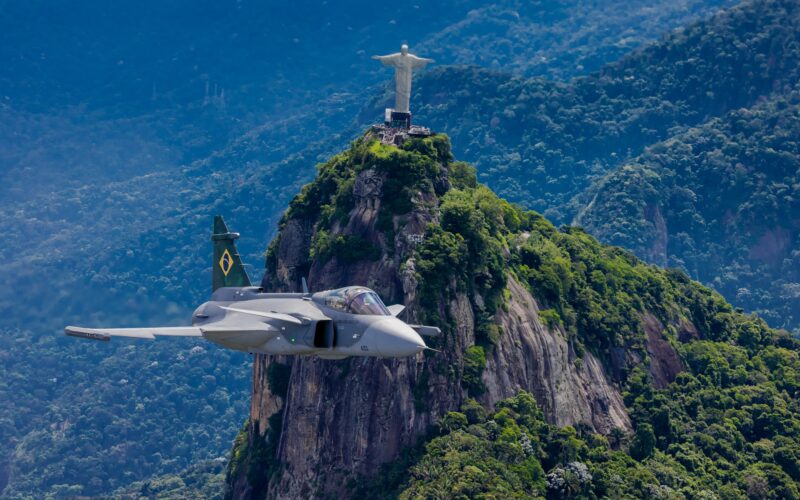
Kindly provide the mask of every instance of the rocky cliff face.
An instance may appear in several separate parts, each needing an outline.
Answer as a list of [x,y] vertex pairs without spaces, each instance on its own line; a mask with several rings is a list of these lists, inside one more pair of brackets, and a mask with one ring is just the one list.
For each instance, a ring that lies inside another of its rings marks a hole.
[[[605,434],[616,428],[629,432],[631,424],[620,394],[620,374],[649,355],[658,373],[661,380],[672,380],[681,365],[665,338],[660,320],[642,321],[647,346],[627,350],[585,346],[561,323],[544,321],[540,303],[515,273],[506,271],[502,263],[530,235],[522,231],[515,242],[510,231],[491,239],[468,234],[473,226],[489,235],[497,224],[510,227],[520,212],[476,187],[472,169],[453,160],[445,136],[410,140],[400,148],[378,144],[368,135],[320,167],[318,178],[292,202],[268,251],[265,287],[272,290],[298,290],[300,277],[307,275],[310,286],[316,290],[359,284],[375,289],[389,303],[405,303],[409,322],[437,320],[444,334],[431,345],[440,350],[402,359],[354,359],[327,361],[314,358],[284,359],[259,355],[254,362],[253,396],[250,419],[235,448],[228,478],[228,496],[286,498],[345,495],[356,478],[376,474],[380,467],[426,436],[446,412],[455,411],[471,396],[487,407],[522,390],[532,392],[550,423],[577,426]],[[472,192],[474,211],[459,212],[461,191]],[[439,233],[443,223],[451,229],[463,224],[462,232]],[[547,224],[534,214],[529,216],[533,224]],[[442,199],[451,196],[450,207],[443,208]]]
[[549,421],[561,426],[583,424],[603,433],[609,433],[613,428],[630,429],[630,422],[618,389],[607,375],[600,361],[592,353],[585,353],[581,363],[575,363],[577,358],[564,333],[558,329],[550,329],[543,325],[539,318],[539,306],[529,292],[512,278],[508,284],[510,295],[508,311],[499,311],[495,318],[504,332],[492,354],[488,358],[484,378],[487,390],[481,401],[488,406],[524,390],[534,395]]

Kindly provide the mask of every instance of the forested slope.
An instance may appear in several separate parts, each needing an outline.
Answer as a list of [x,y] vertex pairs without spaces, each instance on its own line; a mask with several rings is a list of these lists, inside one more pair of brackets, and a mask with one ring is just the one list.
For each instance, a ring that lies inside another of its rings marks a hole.
[[749,109],[738,110],[651,147],[604,179],[587,196],[588,204],[576,221],[605,241],[631,249],[660,265],[683,267],[746,309],[758,312],[772,324],[790,329],[797,328],[800,311],[800,265],[797,250],[800,246],[799,166],[800,162],[800,100],[795,92]]

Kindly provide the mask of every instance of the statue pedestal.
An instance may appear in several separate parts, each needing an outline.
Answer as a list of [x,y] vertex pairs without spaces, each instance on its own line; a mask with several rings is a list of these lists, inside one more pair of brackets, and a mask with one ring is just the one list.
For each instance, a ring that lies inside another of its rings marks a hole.
[[402,112],[398,112],[391,108],[386,108],[385,113],[384,125],[374,125],[373,129],[384,144],[391,144],[399,146],[409,137],[426,137],[432,135],[431,131],[426,127],[411,125],[411,113]]
[[386,127],[400,129],[411,129],[411,112],[398,112],[391,108],[386,108],[385,113],[385,120],[384,122]]

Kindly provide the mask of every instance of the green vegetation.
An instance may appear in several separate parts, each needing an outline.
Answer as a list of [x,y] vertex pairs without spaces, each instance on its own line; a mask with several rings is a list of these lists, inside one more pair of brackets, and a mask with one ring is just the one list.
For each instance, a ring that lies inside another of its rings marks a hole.
[[484,392],[485,388],[481,379],[481,375],[486,365],[486,358],[483,347],[479,346],[471,346],[464,352],[464,372],[462,378],[462,384],[472,396],[478,396]]
[[[499,199],[486,186],[466,187],[474,184],[473,176],[464,164],[456,164],[456,185],[463,185],[465,189],[452,188],[442,197],[439,205],[440,223],[429,225],[424,241],[416,250],[415,264],[421,279],[421,295],[425,304],[437,304],[442,291],[452,284],[456,290],[465,290],[472,299],[473,312],[476,318],[476,342],[489,348],[494,344],[500,334],[498,327],[491,322],[490,317],[503,303],[506,276],[503,252],[507,245],[506,236],[526,225],[528,215]],[[428,307],[425,312],[428,316],[427,321],[442,323],[437,307]]]
[[551,308],[552,309],[539,310],[539,317],[542,322],[550,328],[553,329],[564,326],[563,322],[559,314],[556,310]]
[[362,260],[375,260],[379,258],[381,252],[379,247],[357,236],[343,235],[337,235],[333,236],[327,231],[321,229],[314,234],[310,256],[321,263],[325,263],[335,256],[344,262],[356,262]]
[[[634,257],[618,249],[604,247],[582,231],[572,228],[561,234],[537,213],[523,211],[500,199],[484,186],[462,190],[453,188],[442,197],[440,205],[441,223],[430,227],[425,240],[416,251],[416,267],[421,279],[420,288],[425,304],[438,304],[442,291],[452,284],[456,290],[469,291],[476,320],[476,343],[490,350],[502,333],[491,317],[505,302],[504,290],[509,271],[528,284],[536,297],[549,309],[540,313],[547,324],[560,327],[600,350],[623,346],[638,347],[634,339],[641,338],[641,315],[646,308],[667,314],[663,303],[672,297],[663,288],[669,288],[662,272],[638,262]],[[464,385],[477,394],[481,393],[480,376],[475,367],[483,368],[485,361],[478,362],[477,352],[467,352]],[[427,307],[428,321],[443,323],[438,307]]]
[[[312,225],[314,229],[309,257],[322,265],[335,256],[343,264],[380,258],[383,246],[393,254],[394,236],[394,217],[408,213],[414,205],[412,200],[418,192],[441,192],[444,188],[442,182],[437,182],[444,174],[442,168],[452,160],[449,139],[440,135],[407,140],[400,148],[381,144],[370,133],[352,143],[350,148],[317,166],[318,175],[314,182],[307,184],[291,202],[280,223],[281,229],[291,220]],[[383,235],[383,239],[377,235],[349,234],[352,229],[340,226],[346,224],[355,203],[354,188],[360,177],[363,184],[365,179],[380,178],[380,192],[374,193],[380,200],[377,228]],[[276,253],[280,235],[269,246],[266,259],[267,276],[275,276]]]
[[773,325],[796,330],[800,317],[800,243],[800,186],[797,182],[800,157],[800,96],[795,92],[745,110],[737,110],[657,145],[613,172],[590,193],[592,204],[577,220],[607,243],[623,246],[656,263],[685,268],[695,277],[710,284],[737,305],[758,313]]
[[130,499],[141,498],[177,499],[198,498],[213,500],[221,500],[224,487],[225,471],[225,460],[213,460],[199,463],[177,473],[161,475],[142,481],[136,482],[125,488],[114,492],[114,497]]
[[444,436],[434,438],[425,447],[425,453],[409,470],[411,476],[406,487],[400,493],[400,498],[474,498],[483,495],[500,498],[524,498],[533,494],[543,493],[545,488],[545,476],[539,460],[542,452],[539,437],[542,428],[547,427],[533,397],[525,392],[516,397],[498,404],[498,410],[490,419],[468,424],[467,417],[462,413],[451,412],[443,418],[441,428]]
[[504,198],[540,212],[558,223],[570,222],[575,210],[569,203],[593,181],[650,146],[685,129],[735,109],[752,106],[764,97],[800,82],[800,32],[795,28],[800,20],[800,9],[793,0],[754,0],[668,35],[662,40],[602,68],[599,72],[565,82],[517,77],[476,67],[440,68],[427,72],[420,80],[415,116],[424,116],[426,124],[449,134],[460,157],[480,167],[480,179]]
[[226,473],[226,483],[232,479],[240,476],[243,467],[248,467],[249,453],[249,436],[250,422],[248,419],[237,434],[233,444]]
[[276,458],[277,448],[283,421],[283,411],[278,411],[269,417],[267,430],[264,436],[257,434],[258,422],[246,421],[237,435],[231,451],[231,456],[225,475],[225,484],[229,486],[225,491],[225,498],[231,498],[230,486],[236,481],[245,477],[253,492],[254,497],[263,497],[269,480],[278,473],[280,465]]
[[638,428],[630,454],[644,456],[654,452],[653,459],[644,463],[666,463],[659,479],[673,488],[682,481],[689,487],[721,491],[738,491],[752,497],[761,497],[767,491],[770,498],[800,498],[800,398],[800,345],[789,337],[772,332],[748,332],[735,346],[726,341],[702,340],[679,345],[688,369],[664,390],[653,390],[643,372],[636,373],[631,379],[625,401]]
[[[268,418],[268,427],[265,436],[258,435],[255,430],[259,428],[259,423],[247,421],[237,435],[232,448],[230,461],[225,476],[225,483],[229,485],[242,476],[246,477],[255,497],[262,496],[270,478],[278,472],[280,464],[275,459],[283,421],[283,411],[279,410]],[[291,365],[272,360],[267,367],[267,381],[269,390],[272,394],[285,400],[288,391],[291,372]]]
[[412,208],[411,197],[416,189],[432,190],[431,180],[439,174],[440,165],[451,160],[449,140],[439,134],[430,137],[407,140],[401,148],[384,145],[370,137],[358,139],[344,152],[317,166],[317,176],[314,182],[307,184],[291,202],[282,220],[301,219],[318,220],[321,227],[328,227],[334,220],[343,221],[354,205],[353,188],[358,174],[370,170],[383,178],[381,193],[391,195],[382,198],[382,208],[390,217],[408,212]]
[[[572,337],[579,354],[586,346],[608,363],[615,348],[637,351],[645,357],[643,319],[645,313],[653,314],[663,324],[679,328],[685,320],[694,325],[702,338],[746,343],[768,335],[766,324],[755,318],[739,314],[718,294],[690,280],[681,271],[665,271],[640,261],[630,253],[618,248],[602,245],[580,228],[566,227],[560,232],[535,212],[521,210],[500,199],[485,187],[452,189],[440,199],[441,224],[430,226],[425,241],[416,250],[416,266],[425,303],[437,304],[442,292],[452,285],[473,297],[473,309],[476,319],[476,343],[489,350],[501,333],[491,317],[503,304],[505,279],[511,274],[527,286],[542,305],[540,316],[550,327],[561,328]],[[425,311],[435,321],[447,322],[447,318],[438,318],[438,307],[430,307]],[[624,378],[629,366],[613,366],[613,372]],[[471,377],[466,385],[480,391]]]
[[383,481],[383,498],[474,497],[528,498],[532,497],[693,498],[717,495],[726,498],[800,498],[800,409],[798,398],[800,383],[800,345],[791,338],[772,333],[751,348],[734,346],[724,341],[696,341],[681,345],[681,353],[688,365],[687,370],[665,389],[655,390],[645,371],[635,370],[625,397],[636,427],[634,435],[610,446],[609,439],[620,440],[619,432],[606,437],[568,427],[560,428],[547,424],[533,397],[525,392],[498,404],[495,412],[487,416],[481,407],[468,400],[459,412],[450,412],[440,421],[441,436],[429,440],[407,469],[409,476],[397,475],[394,484]]
[[[25,331],[13,330],[0,334],[0,446],[0,456],[13,458],[8,466],[11,480],[1,496],[5,498],[28,498],[32,493],[84,496],[92,492],[111,492],[154,475],[158,471],[175,475],[197,463],[213,462],[228,455],[232,440],[248,408],[249,365],[244,354],[225,350],[201,341],[139,343],[121,340],[109,343],[77,342],[58,333],[42,336]],[[153,488],[179,488],[179,484],[172,479],[168,485],[155,478]],[[137,366],[135,374],[124,371],[127,366]],[[6,461],[0,458],[0,469],[6,466]],[[182,421],[183,425],[173,426],[174,420]],[[102,356],[104,361],[92,362]]]

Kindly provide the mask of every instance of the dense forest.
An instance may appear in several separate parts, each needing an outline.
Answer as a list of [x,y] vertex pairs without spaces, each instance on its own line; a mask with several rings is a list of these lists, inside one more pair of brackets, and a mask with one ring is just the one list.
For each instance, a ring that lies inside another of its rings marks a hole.
[[216,460],[200,462],[177,472],[151,477],[131,484],[114,492],[114,496],[125,498],[166,498],[183,499],[187,498],[217,500],[222,498],[224,490],[224,484],[226,459],[220,458]]
[[494,411],[487,413],[481,406],[468,402],[460,412],[450,412],[442,419],[438,435],[407,457],[407,469],[381,471],[387,475],[366,488],[372,498],[437,498],[489,496],[508,498],[546,497],[551,498],[682,498],[704,496],[728,498],[797,498],[800,494],[800,450],[794,437],[800,429],[797,399],[787,399],[785,389],[796,389],[797,377],[789,388],[779,376],[787,370],[795,375],[799,367],[797,348],[766,347],[750,362],[751,351],[718,343],[702,343],[686,350],[693,372],[684,374],[665,390],[654,390],[646,380],[627,394],[638,418],[635,434],[603,436],[571,427],[558,428],[545,422],[535,400],[528,392],[500,403]]
[[[202,341],[188,342],[178,348],[167,349],[168,341],[142,345],[124,341],[107,357],[107,343],[81,343],[77,346],[65,338],[37,335],[18,330],[4,333],[0,338],[0,356],[5,374],[0,381],[0,436],[3,443],[13,443],[13,450],[4,449],[10,481],[3,493],[3,498],[31,497],[35,492],[47,492],[58,497],[78,495],[86,491],[110,492],[159,470],[177,471],[197,461],[224,458],[243,415],[247,413],[247,388],[250,377],[245,355],[221,349]],[[91,361],[102,356],[103,360],[97,364]]]

